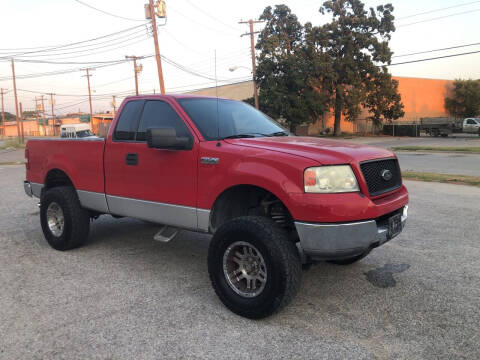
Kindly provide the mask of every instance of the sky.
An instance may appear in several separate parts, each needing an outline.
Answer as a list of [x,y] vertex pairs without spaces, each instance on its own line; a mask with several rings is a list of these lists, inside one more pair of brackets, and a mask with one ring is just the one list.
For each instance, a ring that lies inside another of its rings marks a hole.
[[[90,76],[94,112],[111,110],[112,95],[117,94],[117,108],[125,95],[134,93],[133,63],[123,62],[110,67],[87,64],[51,64],[24,61],[77,62],[92,62],[122,60],[128,55],[154,55],[153,39],[145,21],[144,0],[115,1],[111,0],[82,0],[82,2],[123,18],[114,17],[88,7],[75,0],[1,0],[0,6],[0,88],[8,89],[5,97],[5,111],[15,113],[10,57],[14,54],[18,96],[24,110],[34,110],[35,96],[55,92],[55,114],[79,111],[89,112],[87,84],[84,67],[95,67]],[[265,7],[282,3],[289,6],[303,24],[308,21],[319,26],[330,19],[318,12],[322,0],[286,0],[282,1],[256,0],[233,1],[227,0],[167,0],[167,24],[158,27],[160,51],[166,58],[163,63],[166,92],[183,92],[189,90],[215,86],[215,71],[219,85],[251,79],[250,38],[239,36],[249,29],[238,21],[258,18]],[[389,46],[394,53],[393,64],[408,61],[480,50],[480,45],[471,46],[423,54],[404,56],[412,53],[470,44],[480,43],[478,20],[480,13],[480,1],[456,0],[392,0],[396,29]],[[445,79],[480,78],[480,53],[469,55],[393,66],[389,68],[393,75],[400,76]],[[160,92],[154,56],[139,61],[144,68],[139,77],[140,93]],[[61,70],[77,70],[62,74],[22,79],[22,75],[41,74]],[[70,48],[32,53],[44,48],[79,42]],[[122,31],[114,37],[101,38],[93,42],[80,42]],[[366,6],[376,6],[387,2],[365,0]],[[261,30],[263,24],[257,24],[255,30]],[[45,101],[46,108],[50,109],[50,103]]]

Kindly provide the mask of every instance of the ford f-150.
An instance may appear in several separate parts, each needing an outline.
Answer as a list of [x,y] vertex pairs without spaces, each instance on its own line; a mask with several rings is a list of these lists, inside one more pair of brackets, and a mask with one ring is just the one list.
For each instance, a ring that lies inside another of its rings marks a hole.
[[398,160],[392,152],[383,149],[318,138],[294,136],[264,114],[245,103],[231,100],[187,95],[150,95],[125,98],[105,138],[64,139],[58,138],[29,140],[26,147],[26,180],[23,185],[27,194],[40,198],[40,221],[45,238],[54,249],[67,250],[80,246],[88,236],[92,221],[102,214],[140,219],[162,225],[155,238],[165,242],[173,239],[180,228],[213,234],[208,253],[208,268],[212,285],[222,302],[235,313],[250,318],[261,318],[277,312],[293,298],[299,289],[302,266],[323,260],[345,265],[360,260],[373,249],[397,236],[403,229],[407,217],[408,193],[402,182]]

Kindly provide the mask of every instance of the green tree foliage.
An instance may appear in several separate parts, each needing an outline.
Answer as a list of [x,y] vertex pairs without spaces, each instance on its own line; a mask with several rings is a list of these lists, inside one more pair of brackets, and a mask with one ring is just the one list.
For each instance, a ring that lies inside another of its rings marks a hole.
[[288,7],[284,5],[277,5],[274,9],[267,7],[260,18],[266,21],[266,25],[259,37],[257,48],[260,52],[258,59],[257,81],[260,88],[259,98],[261,109],[274,117],[284,117],[290,124],[291,129],[301,122],[314,122],[327,110],[333,108],[335,117],[334,134],[340,135],[340,124],[342,113],[349,121],[354,121],[364,107],[370,112],[369,118],[378,124],[385,120],[396,119],[404,115],[403,108],[398,90],[398,82],[392,79],[385,65],[390,63],[392,54],[388,45],[390,35],[395,29],[393,23],[393,6],[389,4],[366,10],[363,3],[358,0],[334,0],[325,2],[319,11],[332,17],[331,21],[321,26],[313,26],[310,22],[302,26]]
[[445,97],[445,108],[451,115],[461,117],[473,117],[480,114],[480,80],[455,80],[454,87],[453,97]]
[[36,114],[36,111],[23,111],[23,115],[24,117],[28,117],[32,118],[36,116],[37,112]]
[[[16,116],[15,115],[8,112],[4,112],[5,121],[7,122],[8,121],[14,121],[16,120]],[[2,121],[1,112],[0,115],[0,124]]]
[[327,109],[327,98],[317,87],[318,80],[313,78],[309,69],[311,62],[304,48],[304,28],[299,22],[297,18],[286,5],[277,5],[274,10],[269,5],[259,18],[266,21],[265,27],[260,34],[256,47],[260,52],[258,57],[257,78],[257,84],[260,88],[259,95],[260,108],[274,118],[282,117],[286,119],[292,132],[299,123],[316,121],[321,114]]
[[332,15],[332,21],[321,26],[312,28],[311,40],[316,47],[321,47],[331,60],[332,64],[331,72],[325,74],[323,89],[330,95],[335,118],[334,135],[340,135],[340,123],[342,114],[349,120],[354,121],[360,113],[362,104],[373,114],[370,118],[378,123],[385,119],[396,119],[404,115],[403,108],[398,90],[398,83],[393,81],[385,65],[390,63],[392,53],[389,48],[388,43],[391,37],[391,33],[395,31],[394,23],[393,8],[391,4],[382,5],[366,10],[364,4],[359,0],[335,0],[325,1],[319,12],[323,13]]

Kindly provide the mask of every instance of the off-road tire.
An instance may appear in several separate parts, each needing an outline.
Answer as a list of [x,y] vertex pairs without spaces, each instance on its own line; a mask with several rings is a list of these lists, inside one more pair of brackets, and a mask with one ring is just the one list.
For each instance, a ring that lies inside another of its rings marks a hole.
[[359,255],[344,259],[334,260],[330,260],[327,262],[332,263],[338,265],[349,265],[354,263],[366,257],[371,251],[369,250]]
[[[210,243],[208,257],[208,269],[213,288],[223,304],[233,312],[244,317],[252,319],[260,319],[271,315],[279,311],[294,298],[300,286],[302,269],[298,251],[294,243],[288,239],[287,233],[279,225],[269,218],[257,216],[246,216],[233,219],[222,225],[215,233]],[[225,252],[230,245],[238,241],[247,242],[254,246],[262,255],[266,265],[267,277],[263,291],[254,297],[247,298],[236,293],[227,282],[223,269],[223,259]]]
[[[53,187],[45,192],[41,199],[40,212],[40,219],[43,232],[46,239],[50,246],[57,250],[63,251],[75,248],[81,246],[88,237],[90,224],[90,216],[88,211],[81,207],[77,194],[74,188],[69,186]],[[64,220],[63,232],[58,237],[50,230],[47,219],[47,210],[52,202],[57,203],[63,212]]]

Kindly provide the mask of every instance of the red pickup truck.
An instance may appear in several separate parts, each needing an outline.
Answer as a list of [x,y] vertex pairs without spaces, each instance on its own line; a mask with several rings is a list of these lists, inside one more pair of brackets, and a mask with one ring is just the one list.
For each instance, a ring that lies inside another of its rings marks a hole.
[[364,257],[373,249],[395,237],[402,231],[407,217],[408,191],[403,185],[397,157],[387,150],[316,138],[293,136],[268,117],[245,103],[231,100],[187,95],[151,95],[125,98],[111,126],[107,138],[64,139],[60,138],[28,140],[26,151],[26,194],[40,198],[40,219],[45,239],[56,250],[67,250],[81,245],[88,236],[91,221],[103,214],[141,219],[163,225],[154,238],[165,242],[173,239],[180,228],[213,234],[208,253],[208,268],[212,284],[221,301],[234,312],[249,318],[261,318],[277,312],[294,297],[299,287],[302,265],[324,260],[340,264],[350,264]]

